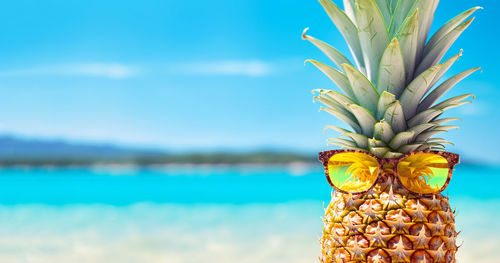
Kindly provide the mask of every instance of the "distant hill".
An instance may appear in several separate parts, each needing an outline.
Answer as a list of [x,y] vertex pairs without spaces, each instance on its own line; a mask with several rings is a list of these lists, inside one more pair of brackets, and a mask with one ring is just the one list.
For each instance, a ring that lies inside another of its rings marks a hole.
[[58,140],[25,139],[12,136],[0,136],[0,165],[81,165],[104,164],[126,164],[149,165],[177,163],[182,164],[226,164],[249,163],[270,163],[310,162],[314,161],[314,156],[310,156],[298,154],[272,151],[260,151],[248,153],[233,153],[229,152],[173,154],[166,151],[147,149],[140,149],[123,147],[105,144],[96,144],[74,143]]
[[103,144],[94,144],[72,143],[60,140],[23,139],[12,136],[0,136],[0,159],[29,159],[52,158],[110,158],[114,159],[119,158],[128,158],[133,156],[142,155],[159,154],[163,152],[150,150],[134,149]]

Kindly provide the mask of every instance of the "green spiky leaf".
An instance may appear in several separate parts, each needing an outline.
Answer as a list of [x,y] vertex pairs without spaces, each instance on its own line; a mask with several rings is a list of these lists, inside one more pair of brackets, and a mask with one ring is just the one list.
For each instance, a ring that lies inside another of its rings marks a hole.
[[411,132],[406,131],[405,132],[401,132],[395,135],[393,139],[389,142],[389,146],[392,147],[390,148],[396,150],[400,148],[401,146],[409,144],[413,139],[414,137],[414,132],[410,131]]
[[380,62],[379,72],[377,82],[377,89],[380,94],[387,91],[393,94],[400,94],[400,91],[404,89],[405,84],[406,76],[404,61],[403,55],[397,38],[394,38],[388,46],[384,53]]
[[434,79],[430,85],[430,87],[434,87],[434,86],[442,77],[451,67],[462,55],[463,50],[461,49],[458,55],[453,56],[441,64],[443,66],[439,73],[436,75]]
[[390,151],[391,149],[387,147],[374,147],[376,148],[371,148],[369,149],[370,153],[371,153],[380,158],[381,157],[383,157],[386,153]]
[[435,120],[432,122],[430,123],[434,124],[441,125],[447,122],[461,120],[460,118],[442,118],[444,119],[439,119]]
[[384,117],[385,113],[390,105],[396,101],[396,96],[388,92],[384,91],[381,95],[378,102],[377,109],[377,119],[380,120]]
[[393,11],[393,16],[391,22],[389,32],[391,37],[393,36],[399,31],[400,27],[403,23],[407,17],[414,4],[414,1],[400,0],[398,2],[394,12]]
[[424,144],[418,143],[414,144],[409,144],[401,146],[398,150],[398,152],[403,153],[407,153],[415,151]]
[[434,128],[434,130],[442,130],[447,131],[453,129],[457,129],[458,131],[459,127],[460,126],[452,125],[442,125],[444,126],[439,126]]
[[334,62],[338,69],[343,70],[342,64],[348,64],[352,65],[348,58],[347,58],[339,51],[337,49],[326,43],[313,37],[306,35],[308,28],[306,28],[303,32],[302,38],[309,41],[322,51],[322,52]]
[[328,78],[334,82],[336,86],[340,89],[351,98],[354,98],[354,93],[352,89],[349,81],[346,75],[339,71],[323,63],[313,60],[306,60],[306,62],[310,62],[312,64],[325,74]]
[[375,0],[376,3],[384,19],[387,28],[390,24],[392,16],[391,11],[389,5],[390,3],[386,0]]
[[358,125],[357,120],[352,119],[341,111],[337,109],[333,108],[324,107],[320,107],[320,110],[323,110],[338,118],[339,119],[350,126],[352,128],[358,133],[361,133],[361,128],[359,124]]
[[417,0],[414,8],[419,10],[419,29],[418,36],[417,55],[417,59],[421,59],[424,49],[425,43],[427,39],[428,35],[434,16],[435,11],[437,7],[438,0]]
[[[406,19],[404,24],[401,29],[396,36],[398,38],[404,59],[406,76],[406,82],[412,79],[415,68],[417,50],[418,40],[418,35],[419,23],[418,25],[419,17],[419,10],[417,9],[413,15]],[[394,93],[398,97],[402,93],[403,89],[401,89],[398,93]]]
[[343,0],[345,13],[347,14],[347,15],[351,20],[354,24],[356,24],[355,11],[355,0]]
[[418,107],[418,111],[422,111],[429,108],[447,92],[458,83],[476,71],[480,69],[481,68],[474,68],[469,70],[468,70],[454,76],[443,83],[435,89],[420,103]]
[[420,134],[420,135],[415,138],[416,141],[425,141],[427,140],[431,137],[437,134],[446,132],[448,131],[442,130],[432,130]]
[[352,66],[347,64],[343,64],[346,74],[355,95],[355,97],[359,104],[367,109],[371,112],[376,112],[377,106],[379,96],[375,88],[371,82],[358,70]]
[[397,133],[402,131],[406,131],[407,127],[406,121],[402,107],[399,101],[396,101],[390,105],[389,106],[386,111],[384,115],[384,120],[390,124],[393,129],[394,132]]
[[342,133],[341,136],[350,138],[350,139],[354,141],[358,147],[363,148],[367,148],[368,146],[368,142],[369,138],[367,136],[360,134],[349,132],[344,132],[346,133]]
[[424,143],[415,150],[418,151],[430,150],[430,145],[426,143]]
[[329,108],[333,108],[339,111],[351,119],[355,119],[355,118],[350,111],[349,107],[348,109],[344,104],[342,104],[335,100],[330,97],[326,96],[318,96],[314,97],[314,99],[322,103]]
[[451,46],[455,41],[472,22],[473,18],[459,25],[451,31],[438,42],[437,42],[435,46],[431,47],[427,53],[425,53],[421,63],[417,68],[417,74],[419,74],[430,67],[440,62],[443,57]]
[[323,131],[325,132],[330,129],[334,130],[342,134],[342,133],[349,132],[350,132],[350,131],[343,128],[341,128],[336,126],[330,125],[328,125],[324,127]]
[[361,151],[367,151],[366,149],[360,148],[356,146],[355,145],[354,143],[350,142],[345,143],[340,141],[336,141],[331,138],[330,140],[329,138],[327,144],[332,145],[340,146],[341,148],[345,149],[349,149]]
[[470,97],[472,97],[474,100],[474,95],[472,94],[465,94],[463,95],[455,96],[455,97],[448,99],[438,104],[431,108],[432,109],[440,109],[444,111],[467,103],[471,103],[471,101],[462,101]]
[[376,121],[375,117],[371,114],[371,112],[364,108],[358,105],[354,104],[350,104],[346,106],[348,106],[353,114],[356,118],[361,128],[363,134],[367,136],[372,136],[374,127]]
[[385,121],[381,121],[375,124],[374,129],[374,138],[380,140],[385,141],[383,142],[389,143],[390,141],[394,136],[395,135],[393,130],[392,129],[391,125]]
[[431,38],[426,45],[424,51],[426,53],[428,53],[431,48],[433,47],[443,38],[451,31],[464,21],[469,17],[476,11],[483,8],[479,7],[474,7],[460,14],[454,18],[452,19],[440,28]]
[[382,15],[374,0],[356,0],[355,2],[356,18],[360,43],[368,79],[373,82],[376,82],[380,60],[384,51],[389,43],[389,37],[385,23]]
[[330,143],[339,143],[348,147],[358,147],[356,143],[350,140],[348,140],[340,138],[331,138],[329,139]]
[[393,14],[396,9],[398,2],[398,0],[390,0],[389,3],[390,1],[389,5],[391,10],[389,11],[391,11],[391,15]]
[[414,126],[407,131],[411,131],[414,132],[415,136],[417,136],[424,132],[425,131],[430,130],[428,129],[433,128],[437,126],[438,126],[438,124],[430,123],[425,123]]
[[354,133],[348,130],[339,127],[333,126],[327,126],[323,129],[326,131],[328,129],[332,129],[342,134],[340,136],[351,138],[350,139],[353,141],[361,148],[367,148],[368,146],[368,137],[364,135],[358,133]]
[[444,112],[444,110],[436,109],[433,108],[429,109],[419,113],[410,119],[407,123],[409,127],[413,127],[420,124],[427,123],[428,123],[440,115]]
[[368,139],[368,144],[370,148],[382,147],[386,147],[387,145],[384,141],[375,139],[376,138],[372,138]]
[[356,26],[346,14],[336,5],[330,0],[319,0],[321,4],[329,16],[344,38],[347,42],[350,50],[355,60],[356,65],[363,71],[364,67],[363,54],[361,49],[360,40],[358,34],[358,30]]
[[400,100],[403,107],[404,113],[406,118],[412,118],[417,112],[418,103],[422,99],[430,84],[436,75],[442,67],[441,65],[435,65],[427,70],[421,74],[411,82],[401,95]]
[[427,143],[432,144],[438,144],[444,147],[444,144],[455,145],[455,144],[446,140],[442,138],[431,138],[427,140]]
[[356,103],[356,102],[349,97],[339,92],[332,90],[319,89],[317,90],[313,90],[313,93],[319,93],[319,96],[324,96],[332,99],[344,105]]

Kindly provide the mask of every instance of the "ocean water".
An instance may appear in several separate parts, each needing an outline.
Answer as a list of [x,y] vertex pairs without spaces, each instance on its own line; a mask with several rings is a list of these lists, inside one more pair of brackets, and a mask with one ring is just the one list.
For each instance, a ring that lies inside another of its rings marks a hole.
[[[245,263],[316,262],[320,247],[318,243],[322,228],[323,203],[329,203],[331,190],[320,166],[297,165],[283,166],[175,166],[141,169],[134,167],[44,168],[14,168],[0,170],[0,262],[162,262],[175,263],[208,262],[219,263],[240,262]],[[463,230],[459,239],[463,244],[458,253],[459,262],[498,262],[496,254],[500,249],[500,204],[499,189],[500,167],[460,165],[456,169],[448,191],[452,205],[458,207],[457,228]]]

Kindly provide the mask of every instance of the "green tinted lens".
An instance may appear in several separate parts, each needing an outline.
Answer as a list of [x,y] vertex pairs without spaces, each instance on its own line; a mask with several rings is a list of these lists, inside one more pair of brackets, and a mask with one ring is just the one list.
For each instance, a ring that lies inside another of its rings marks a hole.
[[402,184],[409,190],[416,193],[426,194],[439,192],[445,185],[447,181],[450,169],[447,159],[440,155],[431,153],[418,153],[404,158],[398,163],[397,172]]
[[366,154],[358,152],[347,152],[333,155],[329,160],[328,165],[329,178],[332,184],[339,189],[348,192],[354,193],[368,190],[376,181],[379,173],[379,163],[375,158]]

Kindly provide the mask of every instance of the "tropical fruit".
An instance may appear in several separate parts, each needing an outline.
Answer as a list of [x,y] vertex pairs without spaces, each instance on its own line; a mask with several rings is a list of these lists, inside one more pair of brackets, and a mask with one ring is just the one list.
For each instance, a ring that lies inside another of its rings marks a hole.
[[[324,105],[320,108],[348,124],[348,129],[332,126],[325,127],[341,132],[341,138],[331,138],[329,143],[344,148],[367,152],[381,158],[398,158],[408,153],[433,150],[444,151],[448,140],[432,137],[458,126],[444,125],[458,118],[442,117],[445,111],[471,102],[474,97],[471,93],[440,100],[450,89],[479,68],[472,68],[445,80],[441,80],[461,55],[463,51],[443,61],[447,51],[474,19],[469,17],[480,7],[472,8],[460,14],[445,24],[429,38],[429,33],[439,0],[343,0],[344,11],[330,0],[319,1],[348,44],[352,59],[330,45],[303,32],[303,38],[315,45],[334,63],[335,67],[313,60],[307,60],[323,72],[340,90],[317,89],[315,99]],[[333,193],[324,218],[321,262],[454,262],[457,249],[454,216],[446,197],[439,193],[424,196],[412,194],[395,179],[393,167],[385,167],[380,173],[380,179],[370,191],[360,194]]]
[[324,222],[323,235],[320,240],[322,251],[320,258],[320,262],[436,262],[455,262],[455,254],[457,250],[454,212],[450,208],[447,197],[440,195],[422,198],[412,195],[388,176],[392,171],[388,170],[383,172],[383,180],[367,193],[360,195],[334,193],[323,220]]

